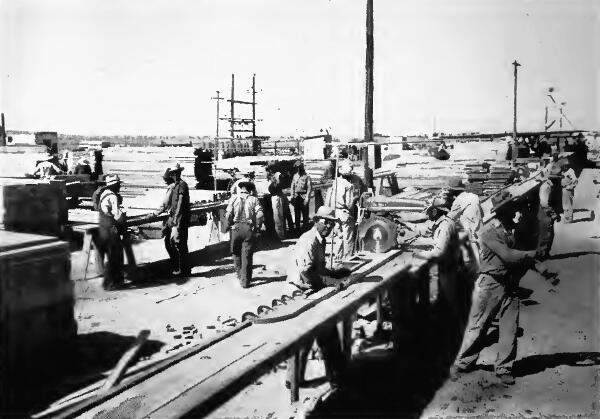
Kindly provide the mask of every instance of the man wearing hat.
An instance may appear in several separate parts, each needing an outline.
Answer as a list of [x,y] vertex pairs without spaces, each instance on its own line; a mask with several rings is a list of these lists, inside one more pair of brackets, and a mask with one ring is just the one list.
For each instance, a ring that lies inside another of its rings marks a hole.
[[109,290],[115,289],[122,285],[124,280],[123,269],[123,245],[121,237],[125,230],[126,214],[122,210],[120,205],[121,201],[120,193],[121,182],[119,176],[110,174],[105,177],[106,185],[100,195],[98,203],[99,217],[99,223],[98,240],[102,251],[107,257],[107,261],[104,265],[104,278],[103,285],[104,289]]
[[239,172],[242,177],[234,182],[230,189],[231,195],[236,195],[239,191],[239,183],[246,182],[251,184],[251,193],[253,196],[257,196],[256,187],[254,183],[255,176],[255,172],[250,170],[244,170]]
[[573,204],[574,192],[576,187],[578,183],[578,179],[573,169],[569,163],[566,160],[563,164],[563,172],[561,181],[562,191],[562,204],[564,215],[564,223],[571,223],[573,220]]
[[548,171],[542,171],[543,177],[543,181],[540,186],[539,193],[538,226],[538,238],[537,245],[538,255],[544,258],[547,258],[551,249],[554,237],[554,222],[559,218],[552,206],[553,180],[562,178],[560,167],[556,165],[551,165]]
[[225,216],[229,223],[230,227],[230,239],[231,251],[237,276],[242,288],[247,288],[252,278],[253,258],[255,239],[262,229],[263,221],[263,211],[260,202],[257,197],[252,195],[253,185],[251,182],[241,182],[238,186],[238,193],[231,196],[226,209]]
[[[287,281],[305,291],[317,291],[327,286],[336,285],[338,281],[333,276],[340,276],[341,271],[329,271],[326,267],[326,258],[325,253],[326,237],[330,235],[334,228],[340,221],[336,216],[336,212],[333,208],[326,206],[321,206],[317,211],[313,219],[314,223],[313,227],[301,236],[294,247],[292,254],[292,260],[287,271]],[[331,381],[335,382],[343,367],[343,359],[336,324],[326,327],[317,337],[317,342],[322,351],[327,373]],[[299,351],[299,376],[303,379],[310,345]],[[287,385],[293,381],[292,370],[288,362],[288,372]]]
[[[479,248],[479,238],[482,225],[483,212],[479,198],[476,194],[470,192],[466,192],[466,187],[460,178],[456,177],[451,177],[448,181],[447,190],[446,194],[450,204],[450,210],[447,215],[451,219],[461,228],[469,234],[470,241]],[[477,253],[475,256],[479,256]]]
[[[455,221],[447,215],[449,211],[446,200],[437,196],[425,210],[426,214],[433,223],[432,227],[433,247],[431,250],[419,253],[414,256],[425,259],[435,258],[439,260],[438,269],[443,271],[447,266],[454,267],[459,256],[459,247],[457,227]],[[462,302],[458,300],[456,292],[456,284],[444,283],[440,283],[440,278],[437,274],[437,282],[434,277],[432,285],[437,286],[437,301],[441,304],[451,309],[454,313],[458,315],[458,309]]]
[[348,160],[345,160],[340,163],[338,170],[338,176],[327,193],[324,204],[335,209],[336,216],[341,221],[336,230],[333,238],[334,246],[333,252],[335,256],[336,261],[340,262],[351,257],[354,252],[354,248],[356,239],[357,203],[359,197],[358,192],[351,181],[352,177],[352,166]]
[[291,202],[294,207],[294,218],[296,231],[300,233],[301,223],[301,218],[303,230],[308,229],[309,218],[309,206],[312,189],[312,182],[311,177],[305,172],[304,164],[300,161],[295,161],[294,166],[297,170],[293,177],[291,187]]
[[481,232],[480,272],[474,289],[468,323],[460,350],[451,371],[452,378],[456,379],[460,373],[465,373],[476,369],[476,363],[480,353],[483,350],[488,330],[494,318],[499,316],[499,336],[495,366],[495,373],[504,385],[514,384],[512,369],[517,352],[517,334],[519,314],[519,299],[516,292],[520,278],[516,271],[523,273],[522,268],[534,263],[535,251],[514,250],[515,244],[513,233],[514,220],[520,216],[514,197],[506,191],[492,197],[494,218],[484,225]]
[[36,165],[35,171],[33,173],[33,177],[43,179],[52,179],[55,175],[62,174],[63,170],[59,166],[55,155],[48,153],[45,158],[39,161]]
[[188,259],[188,230],[191,220],[189,188],[186,182],[181,179],[181,173],[183,169],[178,162],[167,169],[164,176],[169,178],[172,183],[168,186],[164,203],[155,213],[167,212],[168,216],[163,228],[163,232],[165,239],[165,246],[170,258],[173,275],[180,276],[189,275],[191,271]]

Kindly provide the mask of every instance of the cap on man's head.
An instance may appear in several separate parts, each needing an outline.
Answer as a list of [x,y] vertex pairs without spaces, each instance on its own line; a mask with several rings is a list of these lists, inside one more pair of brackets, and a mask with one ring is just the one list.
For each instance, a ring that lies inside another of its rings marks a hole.
[[170,172],[171,174],[170,168],[167,168],[164,173],[162,177],[163,177],[163,180],[167,180],[170,176]]
[[105,177],[106,186],[109,186],[122,183],[118,175],[114,175],[110,174]]
[[339,218],[335,217],[335,210],[332,208],[328,206],[321,206],[317,211],[314,216],[314,220],[316,221],[319,219],[324,219],[337,222],[341,222]]
[[295,162],[293,166],[296,167],[303,167],[304,165],[304,163],[302,161],[299,160],[295,161]]

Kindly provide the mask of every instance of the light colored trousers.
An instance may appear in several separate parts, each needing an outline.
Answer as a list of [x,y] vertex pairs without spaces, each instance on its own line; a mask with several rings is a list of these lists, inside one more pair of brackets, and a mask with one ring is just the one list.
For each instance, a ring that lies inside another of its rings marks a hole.
[[339,262],[350,258],[354,253],[357,231],[356,218],[350,216],[340,217],[337,210],[335,215],[343,220],[341,224],[337,224],[335,229],[333,238],[334,242],[333,251],[335,260]]
[[455,365],[461,368],[468,368],[475,365],[480,353],[484,348],[487,333],[491,324],[495,317],[499,316],[499,335],[495,368],[496,374],[510,373],[517,353],[517,335],[520,301],[514,292],[507,291],[505,287],[488,274],[481,274],[476,282],[467,326],[461,347]]
[[564,221],[569,222],[573,221],[573,208],[574,190],[568,190],[563,188],[562,195],[562,203],[564,215]]

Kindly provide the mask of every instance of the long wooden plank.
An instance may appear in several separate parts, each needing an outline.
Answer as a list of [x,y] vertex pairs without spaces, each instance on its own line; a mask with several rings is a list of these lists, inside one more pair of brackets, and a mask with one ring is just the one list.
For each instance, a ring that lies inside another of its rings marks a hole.
[[131,406],[130,417],[178,417],[193,410],[198,406],[203,410],[210,410],[232,394],[276,364],[284,360],[295,350],[306,343],[326,323],[336,321],[358,307],[386,286],[392,278],[409,269],[410,255],[403,255],[397,260],[386,265],[373,272],[373,276],[384,278],[378,282],[368,282],[352,285],[346,292],[338,293],[325,304],[319,305],[286,322],[261,325],[255,325],[221,342],[202,353],[188,359],[124,392],[116,397],[85,413],[84,417],[92,417],[102,411],[106,413],[121,408],[131,400],[135,400],[135,406]]

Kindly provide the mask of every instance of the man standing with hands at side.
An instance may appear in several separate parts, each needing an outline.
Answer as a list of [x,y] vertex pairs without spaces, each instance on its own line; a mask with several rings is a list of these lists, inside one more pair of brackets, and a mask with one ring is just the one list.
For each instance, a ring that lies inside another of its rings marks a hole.
[[187,183],[181,179],[181,173],[183,169],[177,162],[174,166],[170,167],[166,173],[170,177],[172,182],[167,189],[168,196],[163,203],[163,204],[153,215],[157,215],[162,212],[168,212],[168,217],[163,228],[163,232],[165,239],[165,246],[170,257],[172,268],[172,275],[179,276],[189,275],[191,272],[188,259],[188,230],[191,219],[189,189]]
[[312,181],[310,176],[306,172],[303,164],[300,160],[293,165],[297,168],[297,172],[294,174],[291,187],[291,202],[294,207],[294,214],[295,228],[298,233],[301,232],[301,217],[303,230],[307,229],[309,221],[308,219],[310,198],[312,191]]
[[227,205],[225,217],[229,224],[231,230],[230,235],[231,251],[238,279],[242,288],[247,288],[252,278],[253,256],[255,240],[255,236],[261,231],[263,222],[263,211],[259,201],[252,193],[254,185],[250,182],[242,182],[237,185],[238,190],[237,194],[232,195]]

